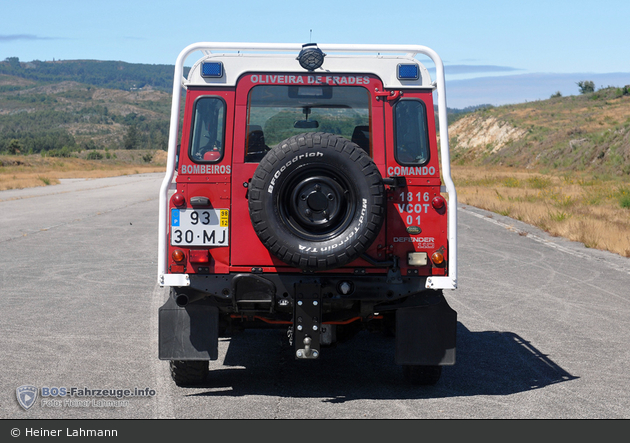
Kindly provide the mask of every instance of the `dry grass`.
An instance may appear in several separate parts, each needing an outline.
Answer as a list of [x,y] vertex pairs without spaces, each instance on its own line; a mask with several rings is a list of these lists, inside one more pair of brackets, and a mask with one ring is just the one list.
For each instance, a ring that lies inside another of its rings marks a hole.
[[630,185],[619,180],[596,178],[575,173],[562,176],[548,175],[509,168],[499,168],[454,166],[452,173],[458,192],[459,202],[484,209],[517,219],[540,228],[555,236],[559,236],[583,243],[587,247],[610,251],[630,258]]
[[116,160],[88,160],[80,158],[65,158],[43,157],[38,155],[24,156],[0,156],[0,190],[18,189],[41,186],[48,186],[58,184],[60,179],[73,178],[97,178],[155,172],[165,172],[166,152],[162,151],[155,151],[151,160],[147,162],[142,159],[141,152],[122,152],[118,153]]

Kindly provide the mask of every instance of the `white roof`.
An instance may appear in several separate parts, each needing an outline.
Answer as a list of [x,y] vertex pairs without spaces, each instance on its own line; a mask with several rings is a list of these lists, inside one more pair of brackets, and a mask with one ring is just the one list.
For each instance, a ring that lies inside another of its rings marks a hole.
[[[327,51],[326,46],[321,44],[320,48],[326,55],[322,66],[314,71],[309,71],[301,67],[297,59],[299,51],[292,53],[253,53],[249,52],[213,53],[206,51],[206,55],[196,62],[189,73],[188,78],[183,80],[183,86],[206,86],[210,85],[235,86],[239,78],[245,73],[271,73],[311,75],[354,74],[374,74],[382,80],[385,88],[434,88],[428,70],[411,54],[394,55],[388,54],[341,54]],[[223,76],[219,78],[209,78],[200,76],[202,63],[207,61],[219,61],[223,63]],[[398,64],[418,64],[420,75],[418,80],[398,80],[397,75],[397,68]]]

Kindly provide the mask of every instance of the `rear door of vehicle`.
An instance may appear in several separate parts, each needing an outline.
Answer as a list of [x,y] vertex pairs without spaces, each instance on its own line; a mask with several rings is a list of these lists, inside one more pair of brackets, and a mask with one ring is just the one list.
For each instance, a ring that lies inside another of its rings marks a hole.
[[[184,195],[186,203],[182,209],[170,209],[171,247],[189,248],[186,273],[227,273],[229,269],[229,236],[232,231],[232,218],[230,212],[231,162],[232,158],[232,131],[234,111],[234,91],[226,88],[192,88],[187,91],[186,104],[180,151],[178,157],[177,192]],[[193,253],[197,257],[204,257],[195,263],[192,259]]]
[[[276,131],[275,136],[271,124],[261,124],[248,106],[253,88],[274,85],[290,87],[312,87],[314,93],[317,86],[336,87],[358,87],[366,89],[369,105],[368,116],[349,130],[339,129],[343,136],[352,139],[353,133],[364,135],[363,140],[353,139],[370,153],[383,175],[385,171],[383,105],[373,91],[382,90],[382,82],[374,76],[362,75],[266,74],[247,74],[239,80],[236,91],[235,123],[233,144],[232,197],[231,263],[233,272],[249,272],[254,268],[261,268],[265,271],[291,270],[288,266],[270,254],[259,240],[251,225],[247,200],[248,184],[259,164],[260,157],[246,155],[261,133],[267,145],[271,148],[279,142],[280,138],[294,134],[290,131],[279,137],[280,132]],[[368,251],[368,255],[376,259],[385,259],[385,228]],[[271,115],[279,109],[270,104],[268,110],[257,110],[261,115],[267,112]],[[327,131],[321,127],[314,129],[301,129],[302,132],[311,131]],[[362,259],[351,265],[370,266]],[[345,111],[339,110],[340,116]],[[273,101],[271,94],[268,100]]]
[[[387,242],[394,255],[400,258],[400,264],[403,275],[444,275],[444,266],[433,266],[430,257],[437,249],[447,258],[447,236],[446,207],[437,209],[432,204],[434,198],[440,195],[441,185],[432,95],[432,91],[404,91],[401,97],[396,100],[388,100],[385,106],[387,147],[386,177],[398,177],[397,182],[405,185],[391,189],[388,196]],[[409,252],[427,252],[427,266],[407,267],[407,258]]]

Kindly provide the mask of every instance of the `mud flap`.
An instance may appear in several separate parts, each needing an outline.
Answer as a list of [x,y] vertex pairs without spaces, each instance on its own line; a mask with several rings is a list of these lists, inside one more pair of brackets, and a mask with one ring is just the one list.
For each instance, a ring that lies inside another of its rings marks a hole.
[[395,359],[397,365],[424,365],[428,366],[443,365],[455,365],[457,314],[448,304],[444,298],[440,296],[441,302],[422,306],[397,309],[396,314],[396,346]]
[[218,360],[218,333],[219,327],[218,308],[201,302],[190,304],[184,307],[178,307],[173,298],[169,297],[168,301],[159,309],[159,359],[164,360]]

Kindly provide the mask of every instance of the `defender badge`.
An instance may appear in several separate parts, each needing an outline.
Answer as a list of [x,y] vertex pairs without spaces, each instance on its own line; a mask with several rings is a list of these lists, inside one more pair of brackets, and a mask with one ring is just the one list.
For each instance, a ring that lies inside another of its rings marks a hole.
[[28,410],[34,403],[38,395],[38,391],[36,387],[31,385],[24,385],[16,388],[16,394],[18,402],[25,410]]

